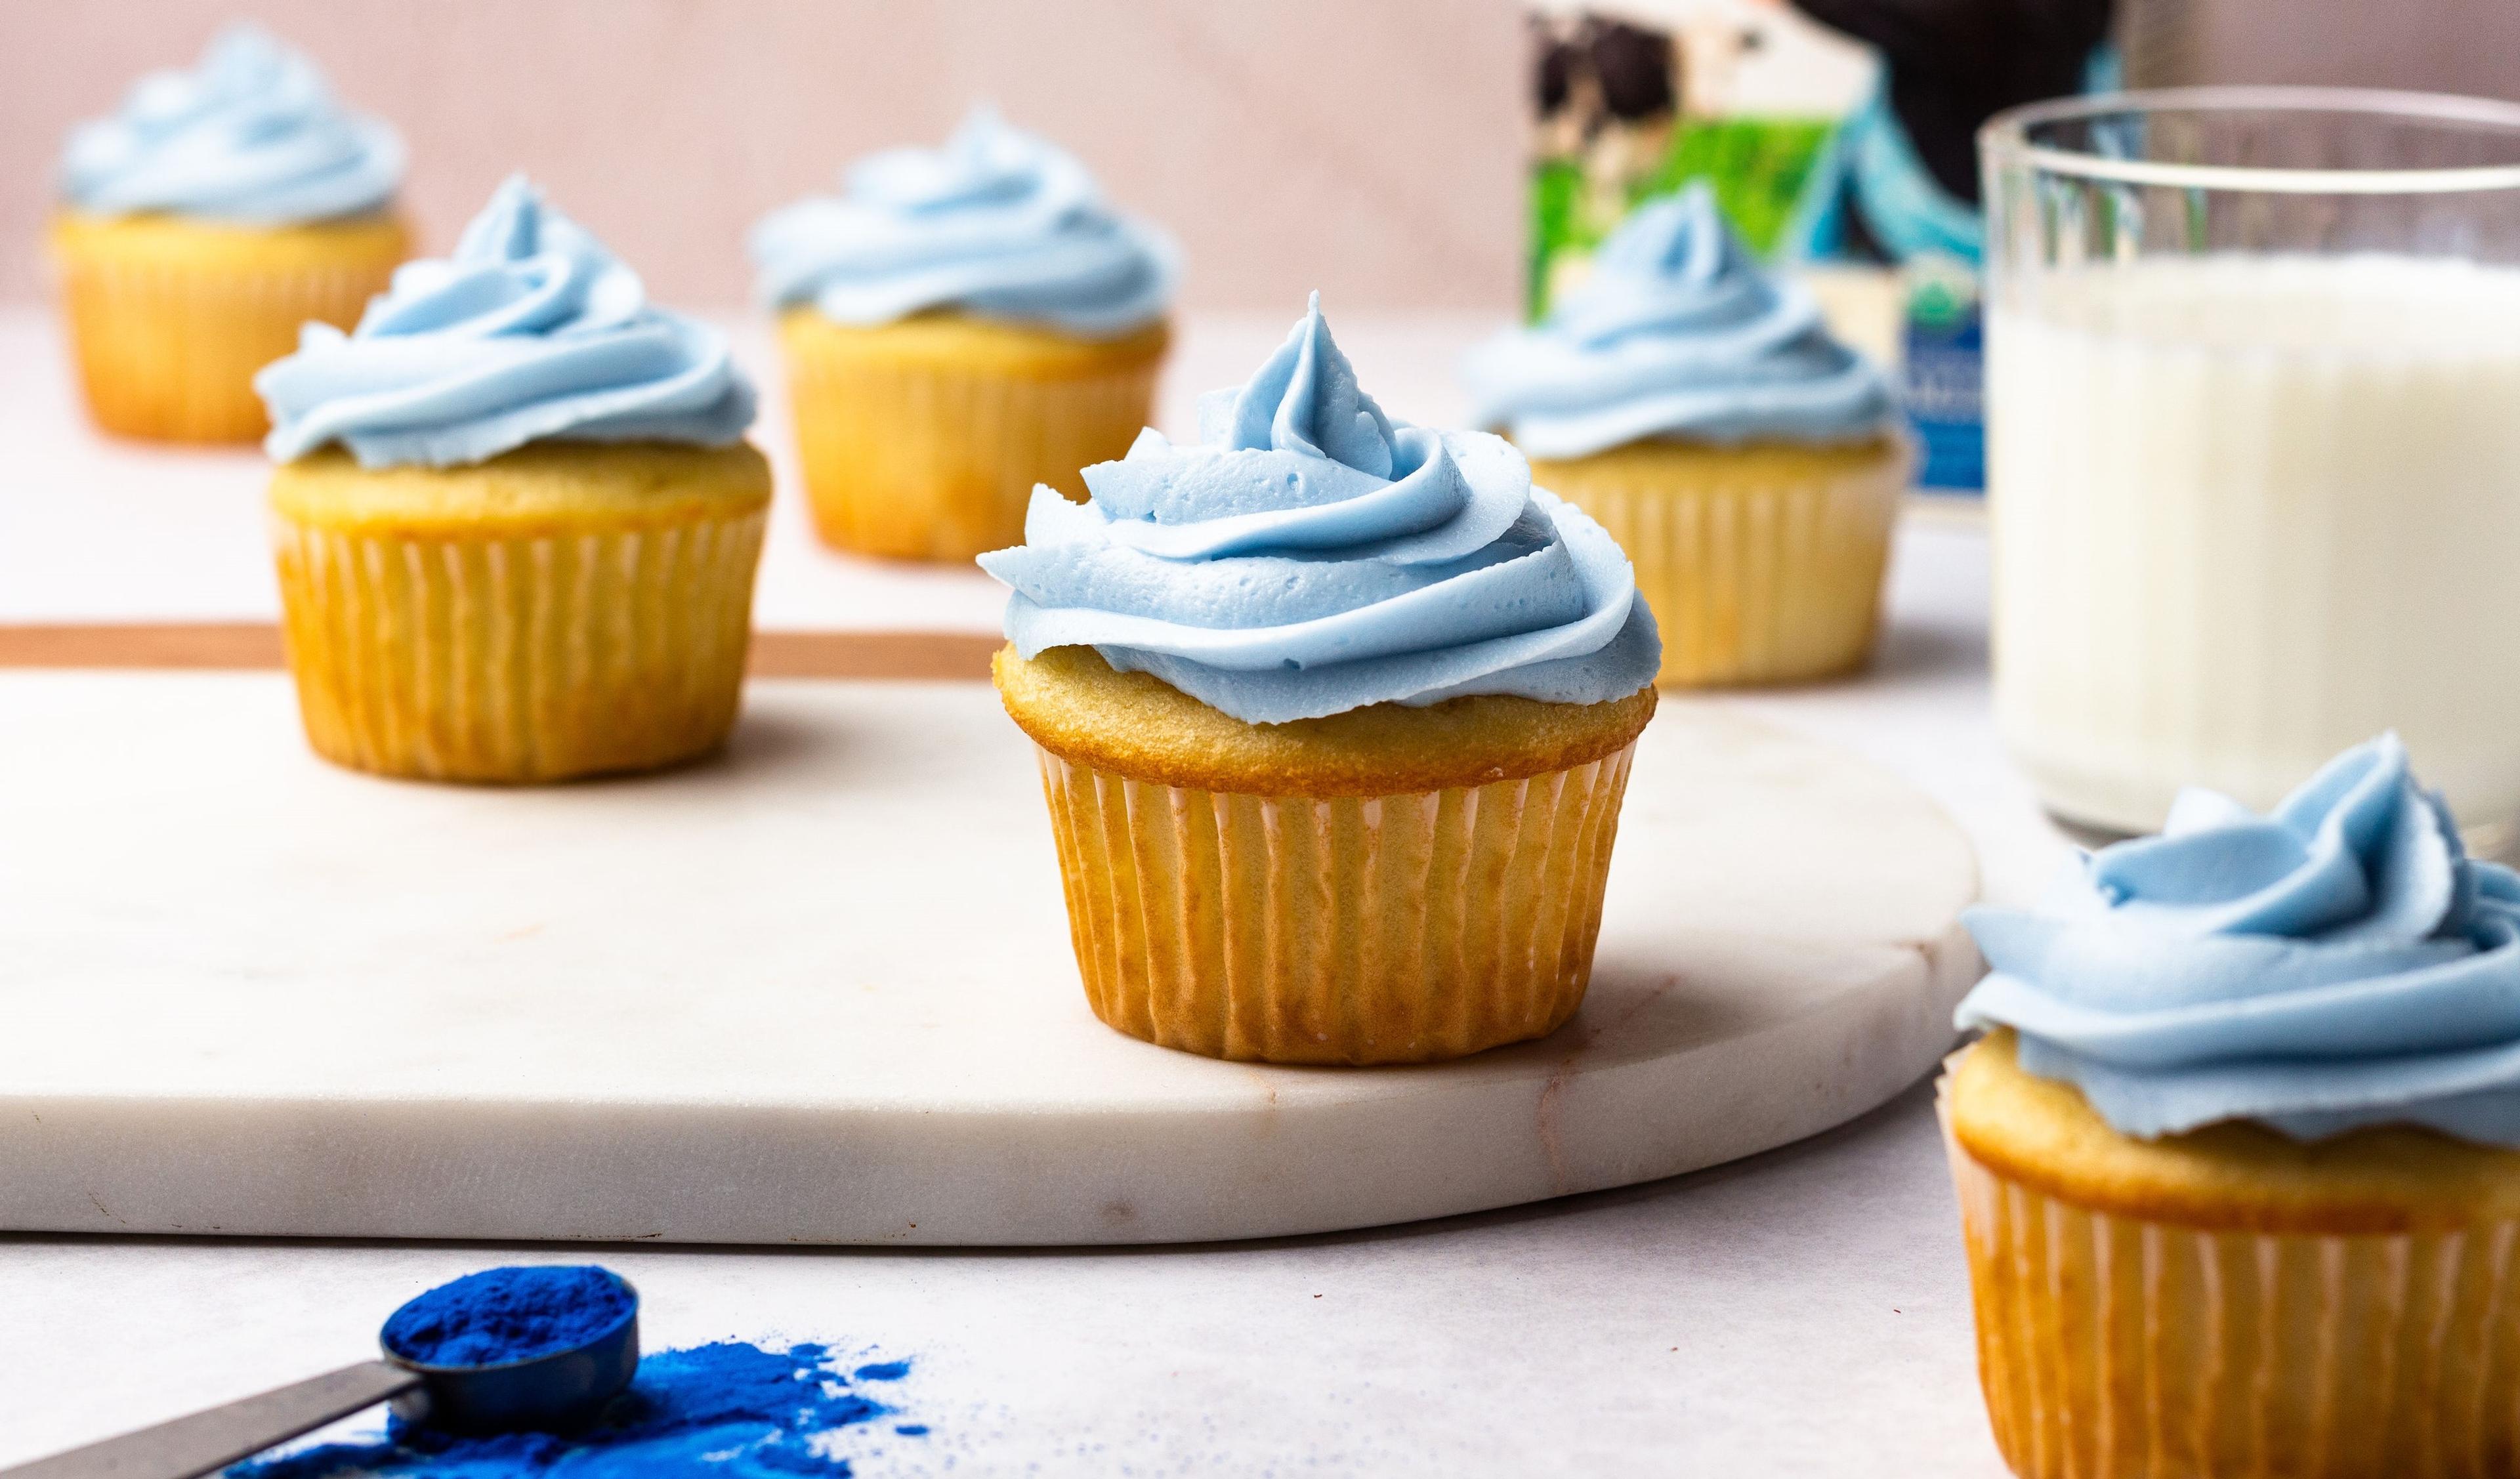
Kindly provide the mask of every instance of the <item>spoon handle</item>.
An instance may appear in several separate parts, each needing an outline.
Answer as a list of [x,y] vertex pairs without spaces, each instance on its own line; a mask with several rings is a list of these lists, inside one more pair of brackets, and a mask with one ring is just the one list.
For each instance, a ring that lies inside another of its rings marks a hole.
[[418,1387],[423,1380],[417,1373],[383,1361],[369,1361],[0,1472],[0,1479],[195,1479],[320,1426]]

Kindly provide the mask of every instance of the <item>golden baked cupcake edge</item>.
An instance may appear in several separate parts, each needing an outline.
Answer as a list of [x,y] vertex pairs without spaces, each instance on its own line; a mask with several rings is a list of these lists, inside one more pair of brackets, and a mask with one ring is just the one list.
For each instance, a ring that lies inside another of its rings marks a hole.
[[1088,505],[1036,489],[1023,544],[981,560],[1013,590],[995,676],[1011,716],[1036,741],[1080,971],[1092,1008],[1113,1028],[1163,1046],[1231,1059],[1355,1065],[1437,1061],[1553,1032],[1583,1001],[1634,743],[1655,709],[1653,622],[1615,545],[1581,512],[1533,487],[1521,458],[1496,437],[1415,428],[1382,416],[1330,337],[1316,306],[1248,382],[1202,401],[1200,442],[1179,448],[1149,430],[1119,461],[1087,468]]
[[1637,209],[1597,251],[1591,277],[1534,326],[1495,336],[1463,361],[1462,377],[1475,401],[1471,422],[1506,433],[1531,458],[1534,481],[1591,513],[1635,560],[1637,583],[1660,618],[1666,643],[1659,682],[1675,688],[1770,685],[1836,678],[1862,667],[1872,650],[1893,525],[1916,460],[1880,370],[1829,336],[1816,298],[1798,284],[1769,278],[1726,222],[1712,191],[1702,182]]
[[1166,316],[1177,272],[1175,247],[1160,230],[1111,209],[1079,160],[981,108],[939,149],[879,152],[846,170],[841,195],[810,197],[771,213],[750,234],[761,298],[775,310],[806,489],[820,538],[835,548],[881,557],[960,562],[1019,539],[1030,490],[1044,483],[1082,500],[1081,468],[1119,457],[1151,417],[1157,371],[1171,339]]
[[2184,796],[2165,832],[2079,858],[2038,911],[1973,910],[1968,922],[1995,969],[1961,1006],[1961,1023],[1991,1030],[1952,1059],[1939,1095],[1970,1273],[1983,1388],[1999,1448],[2024,1477],[2311,1472],[2345,1479],[2507,1472],[2520,1464],[2520,1408],[2492,1396],[2520,1357],[2520,1028],[2499,1006],[2520,982],[2520,874],[2465,856],[2447,807],[2413,782],[2403,745],[2388,736],[2339,757],[2266,818],[2203,791]]
[[48,244],[83,396],[97,425],[115,435],[187,442],[250,442],[269,427],[251,380],[260,367],[291,352],[306,321],[348,329],[409,252],[410,235],[393,202],[403,168],[403,146],[388,126],[338,108],[310,62],[254,27],[237,24],[218,35],[194,70],[154,73],[120,113],[80,125],[65,151]]
[[[403,278],[353,334],[311,328],[299,350],[256,378],[275,419],[269,499],[287,650],[309,743],[330,760],[382,775],[488,784],[533,784],[671,765],[715,749],[736,720],[749,642],[751,598],[772,490],[768,461],[742,439],[754,399],[717,331],[637,300],[637,278],[521,179],[511,179],[468,229],[449,271]],[[446,332],[521,305],[537,317],[490,336]],[[521,273],[517,294],[476,294],[466,282]]]

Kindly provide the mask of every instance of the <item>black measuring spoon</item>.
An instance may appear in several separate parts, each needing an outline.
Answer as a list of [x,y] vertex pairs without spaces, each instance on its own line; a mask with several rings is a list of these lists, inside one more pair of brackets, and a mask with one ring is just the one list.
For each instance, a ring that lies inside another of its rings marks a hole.
[[195,1479],[377,1404],[389,1402],[404,1420],[470,1434],[528,1430],[564,1431],[584,1425],[629,1384],[638,1363],[637,1291],[615,1275],[629,1305],[617,1321],[587,1340],[518,1360],[481,1365],[434,1365],[402,1357],[381,1338],[382,1357],[0,1472],[0,1479]]

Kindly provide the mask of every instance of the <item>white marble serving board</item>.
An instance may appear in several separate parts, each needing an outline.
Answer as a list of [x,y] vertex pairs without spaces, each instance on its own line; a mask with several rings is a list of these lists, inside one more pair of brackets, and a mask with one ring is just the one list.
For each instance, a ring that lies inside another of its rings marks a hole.
[[1717,707],[1671,700],[1642,739],[1620,832],[1591,998],[1556,1036],[1450,1065],[1371,1071],[1221,1064],[1127,1040],[1092,1018],[1077,983],[1032,752],[983,684],[757,681],[729,752],[681,773],[539,790],[475,789],[384,782],[326,766],[304,750],[280,674],[0,672],[0,1227],[22,1230],[421,1237],[936,1243],[1129,1242],[1244,1237],[1391,1223],[1629,1184],[1713,1164],[1812,1134],[1874,1106],[1928,1070],[1950,1042],[1949,1010],[1980,967],[1956,919],[1978,886],[1969,843],[1929,800],[1861,761]]

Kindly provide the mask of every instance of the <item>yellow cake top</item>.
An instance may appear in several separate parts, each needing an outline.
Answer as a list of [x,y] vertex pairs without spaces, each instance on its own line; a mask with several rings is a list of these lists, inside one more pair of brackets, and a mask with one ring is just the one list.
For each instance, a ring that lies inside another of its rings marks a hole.
[[384,212],[334,220],[275,225],[226,222],[158,212],[109,215],[63,208],[52,222],[52,249],[62,259],[87,265],[264,271],[353,265],[386,267],[402,261],[409,248],[409,232],[400,217]]
[[2257,1124],[2234,1120],[2146,1142],[2121,1135],[2102,1120],[2074,1086],[2030,1075],[2016,1061],[2014,1032],[2002,1028],[1956,1056],[1942,1087],[1948,1124],[1959,1147],[1995,1174],[2079,1206],[2143,1220],[2194,1227],[2312,1234],[2396,1233],[2453,1230],[2520,1217],[2520,1151],[2473,1143],[2418,1127],[2392,1125],[2359,1129],[2321,1141],[2302,1142]]
[[808,304],[788,307],[779,317],[783,339],[790,353],[804,355],[844,350],[853,360],[998,375],[1017,380],[1062,381],[1148,364],[1160,359],[1169,344],[1169,330],[1162,320],[1115,338],[1091,339],[1041,325],[987,319],[952,310],[935,310],[878,325],[853,325],[836,322]]
[[[1887,460],[1911,457],[1909,445],[1897,434],[1886,433],[1872,438],[1843,443],[1808,445],[1775,441],[1721,445],[1653,439],[1628,443],[1578,460],[1595,478],[1628,476],[1659,486],[1669,486],[1692,479],[1724,479],[1717,486],[1799,486],[1839,477]],[[1555,473],[1573,464],[1535,457],[1530,459],[1534,480],[1547,487]]]
[[1546,774],[1602,759],[1631,743],[1654,713],[1658,692],[1649,686],[1621,698],[1587,705],[1552,703],[1509,695],[1475,695],[1419,707],[1385,702],[1315,719],[1256,726],[1222,713],[1145,672],[1115,672],[1092,647],[1057,647],[1025,660],[1009,646],[993,661],[996,683],[1013,720],[1042,746],[1072,762],[1168,785],[1237,793],[1324,797],[1416,793]]
[[749,444],[711,447],[675,443],[536,441],[474,465],[446,469],[412,466],[365,469],[339,447],[325,448],[275,468],[270,495],[274,512],[293,521],[340,532],[426,538],[494,533],[501,537],[562,536],[720,518],[766,507],[772,492],[767,459]]

